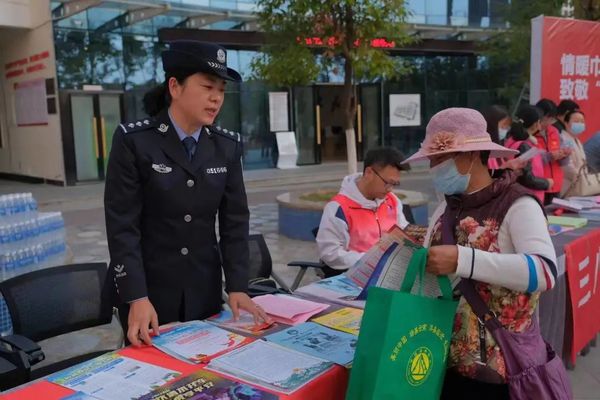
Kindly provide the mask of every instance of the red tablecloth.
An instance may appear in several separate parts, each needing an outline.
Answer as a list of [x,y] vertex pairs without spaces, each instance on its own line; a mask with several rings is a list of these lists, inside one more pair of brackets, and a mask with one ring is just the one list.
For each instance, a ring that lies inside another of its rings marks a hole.
[[570,361],[575,364],[577,353],[583,349],[596,335],[600,330],[600,320],[597,315],[600,303],[600,228],[578,238],[565,246],[566,264],[566,270],[570,296],[570,304],[572,316],[572,326],[567,326],[571,330],[570,351]]
[[[335,367],[291,395],[278,394],[280,399],[295,400],[317,399],[322,400],[343,400],[348,383],[349,371],[342,367],[336,365]],[[146,347],[138,349],[129,347],[118,352],[122,355],[152,364],[188,374],[203,368],[196,365],[192,365],[169,356],[152,347]],[[58,400],[75,392],[47,381],[38,381],[8,394],[0,395],[0,399],[5,400]]]

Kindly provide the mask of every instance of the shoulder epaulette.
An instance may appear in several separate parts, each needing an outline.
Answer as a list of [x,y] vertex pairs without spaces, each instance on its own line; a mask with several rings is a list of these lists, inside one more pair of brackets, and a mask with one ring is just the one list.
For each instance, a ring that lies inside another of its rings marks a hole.
[[219,126],[214,126],[214,125],[208,128],[210,132],[216,134],[234,141],[239,142],[241,141],[241,137],[239,133],[223,128]]
[[133,122],[123,123],[119,125],[124,133],[130,133],[147,129],[156,125],[156,121],[152,118],[146,118]]

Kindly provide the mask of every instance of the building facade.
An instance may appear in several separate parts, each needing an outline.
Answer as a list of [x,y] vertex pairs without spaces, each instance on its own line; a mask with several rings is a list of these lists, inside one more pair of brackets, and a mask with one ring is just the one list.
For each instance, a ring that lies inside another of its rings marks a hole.
[[[120,121],[142,118],[141,99],[146,91],[164,80],[160,56],[164,41],[185,38],[219,42],[228,48],[228,63],[246,79],[242,84],[228,84],[225,104],[217,123],[242,133],[244,144],[245,168],[273,168],[277,150],[269,108],[269,93],[287,94],[287,128],[295,133],[299,166],[344,159],[346,146],[339,113],[339,98],[343,76],[325,71],[314,84],[306,87],[276,88],[250,78],[250,63],[265,40],[256,29],[256,2],[249,0],[116,0],[110,1],[88,0],[55,1],[39,0],[0,0],[2,12],[10,6],[12,14],[0,12],[0,60],[5,68],[0,83],[4,96],[0,96],[0,174],[40,178],[66,184],[103,179],[113,132]],[[412,72],[394,81],[361,82],[357,89],[359,109],[356,140],[360,158],[371,147],[391,144],[407,154],[416,149],[422,139],[426,122],[432,114],[447,106],[467,106],[479,108],[497,101],[496,86],[484,59],[477,54],[477,43],[506,28],[500,11],[509,0],[409,0],[406,5],[411,11],[409,30],[421,39],[413,48],[389,49],[390,53],[412,66]],[[39,111],[39,122],[22,119],[28,108],[23,103],[32,97],[47,105],[47,112]],[[41,53],[45,59],[34,62]],[[34,70],[41,62],[44,68]]]

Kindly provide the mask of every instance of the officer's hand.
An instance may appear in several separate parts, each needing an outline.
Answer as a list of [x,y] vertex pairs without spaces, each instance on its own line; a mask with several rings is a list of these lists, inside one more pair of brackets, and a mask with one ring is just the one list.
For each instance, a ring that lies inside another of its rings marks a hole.
[[427,272],[436,275],[448,275],[456,272],[458,259],[458,250],[457,246],[451,245],[443,245],[439,246],[433,246],[429,248],[426,269]]
[[148,298],[144,298],[135,301],[130,304],[130,309],[128,317],[128,324],[129,326],[127,336],[132,345],[139,348],[142,344],[142,340],[147,345],[151,345],[152,343],[149,332],[149,325],[153,331],[154,335],[159,335],[159,327],[157,313]]
[[264,322],[271,323],[271,320],[262,308],[254,303],[251,299],[246,293],[242,292],[230,292],[229,295],[229,305],[232,311],[233,315],[234,321],[237,321],[239,317],[239,310],[241,309],[251,313],[254,317],[255,324],[259,326],[261,318]]

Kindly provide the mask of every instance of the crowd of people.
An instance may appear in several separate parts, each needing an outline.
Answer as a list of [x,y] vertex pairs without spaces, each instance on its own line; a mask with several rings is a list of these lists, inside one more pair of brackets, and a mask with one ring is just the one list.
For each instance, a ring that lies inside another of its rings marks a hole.
[[[551,204],[553,198],[575,195],[574,184],[583,172],[583,167],[588,166],[592,172],[600,170],[599,160],[600,156],[599,146],[600,138],[595,136],[584,146],[578,137],[586,131],[585,115],[578,104],[570,100],[563,100],[557,106],[551,99],[542,99],[534,105],[522,105],[512,118],[507,110],[500,106],[492,106],[482,111],[487,123],[487,128],[494,142],[519,151],[517,159],[490,159],[487,164],[491,171],[495,171],[509,167],[519,174],[518,182],[530,190],[545,205]],[[537,148],[540,151],[530,151]]]

